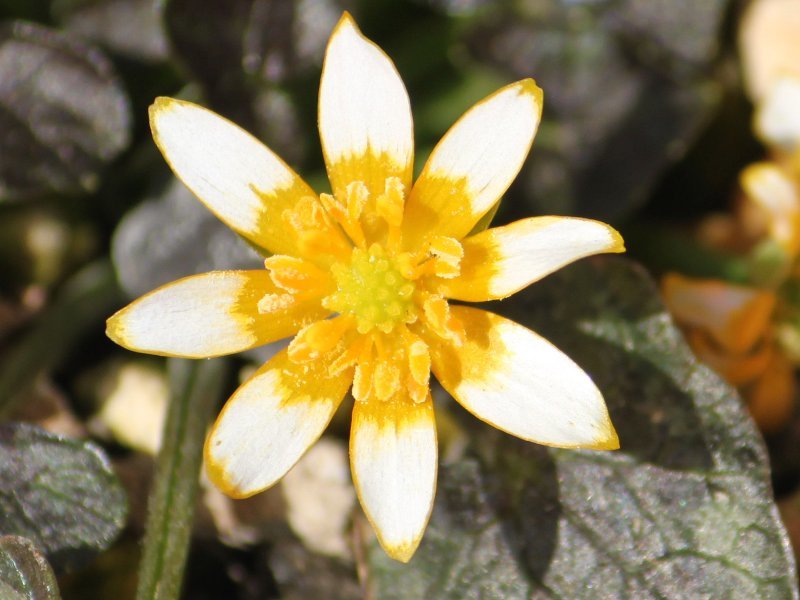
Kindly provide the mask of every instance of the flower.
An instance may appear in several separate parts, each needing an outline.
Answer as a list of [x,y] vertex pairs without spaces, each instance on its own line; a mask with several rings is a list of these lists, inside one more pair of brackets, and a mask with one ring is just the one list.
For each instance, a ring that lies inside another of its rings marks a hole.
[[754,125],[757,135],[771,150],[772,159],[748,165],[741,173],[740,182],[743,195],[734,216],[714,217],[705,230],[711,244],[744,257],[748,268],[745,283],[735,283],[709,278],[691,278],[675,273],[667,273],[662,280],[662,291],[666,305],[683,328],[690,346],[697,356],[731,384],[739,388],[755,421],[764,432],[771,433],[785,427],[793,410],[796,391],[795,367],[800,361],[800,192],[800,80],[788,77],[775,79],[756,106]]
[[530,78],[508,85],[472,107],[440,141],[412,187],[413,133],[408,95],[392,61],[360,32],[346,12],[329,39],[320,86],[319,127],[332,193],[317,194],[279,158],[250,135],[210,111],[184,101],[158,98],[150,110],[154,139],[177,176],[230,228],[270,253],[263,271],[223,271],[188,277],[147,294],[108,319],[108,336],[121,345],[140,352],[196,358],[224,355],[294,335],[294,339],[241,386],[228,401],[210,433],[204,452],[210,480],[232,497],[247,497],[274,485],[321,435],[349,388],[354,398],[350,447],[352,474],[358,497],[386,552],[395,559],[408,561],[418,545],[430,515],[436,486],[437,438],[429,382],[430,372],[465,408],[493,426],[524,439],[553,446],[615,449],[620,445],[601,395],[587,374],[539,335],[501,316],[448,301],[483,301],[505,298],[568,263],[590,254],[624,251],[621,236],[608,225],[587,219],[552,217],[531,218],[475,233],[476,225],[493,208],[517,174],[532,144],[542,109],[542,92]]

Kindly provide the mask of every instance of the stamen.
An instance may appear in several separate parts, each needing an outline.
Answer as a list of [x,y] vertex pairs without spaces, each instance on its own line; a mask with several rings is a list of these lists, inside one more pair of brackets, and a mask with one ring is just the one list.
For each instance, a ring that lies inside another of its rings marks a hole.
[[300,199],[295,207],[284,210],[281,216],[287,226],[293,233],[298,246],[303,253],[309,255],[329,254],[335,256],[343,256],[348,252],[349,246],[331,222],[326,212],[317,198],[307,196]]
[[310,262],[299,258],[283,255],[274,255],[264,260],[265,267],[269,270],[270,278],[276,286],[292,294],[307,292],[325,287],[325,283],[329,280],[329,276],[323,271]]
[[430,353],[427,345],[419,337],[408,334],[416,339],[408,345],[408,365],[411,376],[419,385],[427,386],[429,382],[431,363]]
[[364,182],[358,181],[354,181],[347,185],[346,190],[346,206],[349,219],[354,222],[357,222],[369,198],[369,191]]
[[260,314],[269,314],[288,309],[295,303],[295,297],[288,293],[280,294],[276,294],[268,293],[257,303],[257,309]]
[[460,274],[460,263],[464,253],[463,247],[459,241],[454,238],[442,236],[436,236],[430,242],[430,252],[434,259],[434,266],[433,268],[435,275],[445,278],[454,278]]
[[373,375],[373,387],[376,397],[380,400],[385,401],[391,398],[397,391],[399,387],[400,381],[399,365],[391,358],[379,361],[375,367]]
[[[369,196],[367,188],[363,183],[356,181],[347,186],[346,192],[345,204],[338,201],[340,200],[329,194],[320,194],[319,198],[328,213],[339,225],[355,246],[362,248],[367,244],[366,239],[358,217],[352,218],[350,213],[358,211],[359,198],[351,199],[350,190],[353,190],[353,195],[358,196],[361,191]],[[363,190],[356,184],[361,183]]]
[[376,211],[379,216],[385,220],[388,226],[387,247],[394,253],[399,249],[400,245],[401,226],[403,217],[405,194],[405,188],[401,180],[396,177],[390,177],[386,179],[384,193],[376,198]]
[[371,350],[372,341],[370,336],[362,336],[356,337],[336,359],[330,365],[328,371],[333,376],[337,375],[347,368],[353,366],[360,360],[367,356]]
[[307,362],[318,358],[338,345],[346,331],[352,326],[352,319],[342,316],[331,319],[315,322],[300,330],[288,347],[289,359],[296,363]]
[[359,360],[355,370],[352,390],[352,394],[355,400],[362,402],[367,401],[369,397],[372,388],[374,367],[375,364],[371,350],[365,352]]
[[452,340],[457,345],[461,345],[465,341],[466,335],[465,331],[461,322],[450,314],[449,304],[442,296],[430,294],[423,299],[423,310],[426,320],[426,324],[438,335],[444,338]]

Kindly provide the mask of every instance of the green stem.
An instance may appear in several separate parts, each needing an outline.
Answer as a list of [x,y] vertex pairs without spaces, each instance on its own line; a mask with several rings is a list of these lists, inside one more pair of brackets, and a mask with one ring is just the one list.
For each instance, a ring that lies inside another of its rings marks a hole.
[[55,367],[74,349],[76,344],[87,331],[103,322],[115,308],[124,301],[110,263],[106,260],[100,260],[85,267],[67,281],[52,302],[39,317],[31,329],[26,332],[17,345],[8,350],[0,364],[0,417],[7,415],[30,388],[40,374]]
[[198,361],[172,359],[169,364],[172,394],[164,430],[162,445],[157,461],[154,485],[150,497],[136,600],[173,600],[179,597],[188,549],[196,497],[199,486],[199,477],[204,439],[207,426],[220,394],[226,370],[226,362],[221,359]]

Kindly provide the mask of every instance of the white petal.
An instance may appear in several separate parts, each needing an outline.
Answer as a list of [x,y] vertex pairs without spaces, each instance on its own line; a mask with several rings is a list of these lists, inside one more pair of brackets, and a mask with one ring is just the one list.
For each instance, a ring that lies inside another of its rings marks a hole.
[[205,457],[209,478],[225,493],[236,498],[248,497],[273,485],[291,468],[324,431],[346,392],[352,378],[352,371],[347,371],[331,377],[327,371],[327,365],[321,362],[298,365],[289,360],[285,349],[275,356],[237,390],[225,405],[206,442]]
[[299,303],[265,314],[259,314],[258,303],[265,295],[280,292],[271,281],[266,270],[256,271],[221,271],[191,276],[163,286],[138,299],[108,319],[107,334],[115,342],[129,349],[153,354],[191,358],[204,358],[229,354],[290,336],[310,322],[324,317],[329,312],[321,308],[318,300]]
[[418,546],[431,513],[436,484],[437,462],[437,442],[432,402],[429,396],[425,402],[417,404],[408,399],[400,400],[356,402],[353,413],[350,447],[352,472],[358,496],[368,518],[372,524],[383,547],[392,558],[405,562],[409,560]]
[[542,93],[533,80],[528,79],[508,85],[475,105],[457,121],[435,148],[414,187],[407,203],[404,230],[413,238],[408,242],[413,245],[428,233],[459,238],[467,234],[477,222],[503,195],[519,171],[529,151],[540,120],[542,105]]
[[299,199],[305,196],[314,196],[314,192],[278,157],[254,137],[231,122],[213,112],[188,102],[161,97],[150,108],[150,121],[154,139],[173,171],[183,182],[209,209],[234,230],[259,245],[276,254],[295,254],[294,243],[287,235],[281,216],[284,209],[293,207]]
[[365,181],[373,194],[383,193],[385,177],[398,176],[405,186],[409,188],[413,158],[413,124],[408,96],[402,81],[394,65],[381,49],[364,37],[350,15],[345,13],[333,32],[327,49],[320,86],[319,109],[319,129],[327,166],[334,191],[342,190],[353,181]]
[[624,252],[624,246],[621,236],[612,227],[600,222],[586,219],[559,217],[536,217],[518,221],[507,226],[489,229],[463,241],[464,256],[461,262],[461,273],[457,278],[443,281],[443,291],[450,298],[477,302],[506,297],[564,266],[583,257],[605,252]]
[[780,80],[773,86],[763,102],[758,106],[755,117],[755,129],[759,136],[766,144],[780,147],[790,152],[800,148],[800,79],[786,78]]
[[467,340],[461,347],[439,337],[427,336],[432,355],[432,370],[445,389],[470,412],[497,428],[526,440],[557,447],[581,447],[597,449],[617,449],[619,443],[601,394],[587,374],[568,357],[543,338],[519,324],[486,311],[460,306],[451,306],[451,314],[464,325]]

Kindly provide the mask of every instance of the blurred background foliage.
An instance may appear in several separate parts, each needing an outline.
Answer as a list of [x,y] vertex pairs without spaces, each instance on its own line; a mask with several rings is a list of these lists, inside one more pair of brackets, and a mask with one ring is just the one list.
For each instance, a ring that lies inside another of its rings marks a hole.
[[[603,219],[622,229],[632,258],[658,274],[669,268],[718,277],[727,267],[724,259],[706,252],[680,232],[704,214],[727,207],[741,167],[764,153],[750,131],[751,107],[743,91],[734,34],[747,3],[741,0],[0,0],[0,415],[0,578],[0,592],[10,598],[55,598],[53,570],[64,598],[133,598],[150,481],[168,399],[184,395],[161,361],[128,354],[103,337],[103,320],[128,300],[181,276],[222,268],[258,267],[263,258],[209,214],[173,176],[150,138],[146,108],[161,94],[203,103],[257,135],[320,191],[327,191],[316,122],[318,78],[327,38],[344,9],[352,12],[363,31],[393,58],[408,88],[415,120],[418,168],[446,129],[473,103],[511,80],[533,76],[545,92],[544,117],[530,157],[501,206],[496,223],[539,214],[566,214]],[[512,300],[492,307],[541,330],[591,373],[606,396],[624,448],[611,456],[533,448],[471,421],[438,389],[442,461],[439,498],[426,540],[410,566],[388,564],[354,505],[346,458],[348,410],[341,409],[327,438],[274,490],[235,504],[201,482],[183,590],[185,598],[385,598],[669,597],[796,598],[794,560],[769,487],[790,500],[800,484],[800,422],[793,418],[770,439],[771,471],[762,441],[735,391],[696,363],[669,319],[645,270],[629,260],[598,259],[566,270]],[[212,414],[241,377],[271,353],[268,347],[231,362],[236,369],[213,367]]]

